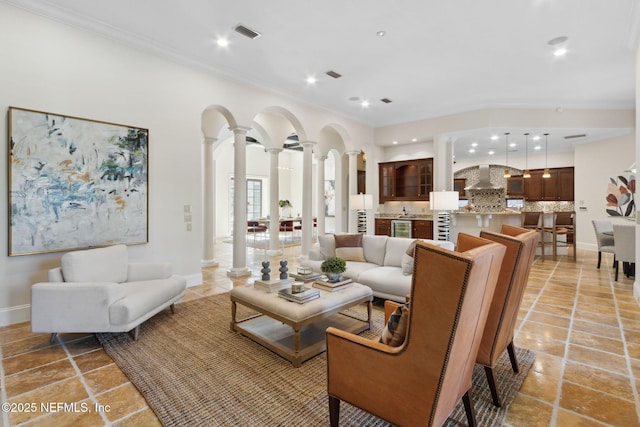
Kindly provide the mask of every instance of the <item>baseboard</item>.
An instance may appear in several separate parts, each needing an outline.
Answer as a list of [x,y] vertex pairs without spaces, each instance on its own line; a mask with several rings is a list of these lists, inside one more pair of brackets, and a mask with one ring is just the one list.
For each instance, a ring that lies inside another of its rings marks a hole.
[[26,322],[30,321],[30,304],[25,304],[17,306],[4,308],[0,309],[0,326],[6,326],[14,324]]

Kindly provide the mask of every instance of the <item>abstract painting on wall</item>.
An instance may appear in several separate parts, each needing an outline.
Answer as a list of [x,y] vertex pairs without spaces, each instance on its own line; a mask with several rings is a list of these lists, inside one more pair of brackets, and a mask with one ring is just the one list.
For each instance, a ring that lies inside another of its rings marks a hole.
[[62,251],[117,244],[139,244],[148,242],[148,130],[141,128],[13,107],[9,107],[9,157],[9,256]]

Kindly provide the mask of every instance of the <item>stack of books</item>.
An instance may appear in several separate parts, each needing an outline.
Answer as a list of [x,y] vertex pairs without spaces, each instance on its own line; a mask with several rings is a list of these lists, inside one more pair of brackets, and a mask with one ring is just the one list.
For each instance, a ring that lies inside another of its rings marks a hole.
[[273,279],[268,281],[256,280],[254,282],[254,288],[256,289],[263,290],[267,292],[273,292],[281,290],[290,287],[293,282],[294,282],[294,278],[290,278],[284,279]]
[[323,276],[319,273],[315,273],[313,272],[305,274],[299,272],[297,273],[289,273],[289,276],[293,278],[298,281],[304,282],[306,283],[322,277]]
[[347,279],[341,280],[337,282],[332,282],[325,280],[320,279],[316,279],[312,286],[319,289],[326,291],[332,292],[340,290],[345,289],[351,286],[353,282],[352,279]]
[[320,295],[318,290],[312,289],[307,289],[303,292],[293,293],[290,287],[279,291],[278,296],[288,300],[302,304],[303,303],[319,298]]

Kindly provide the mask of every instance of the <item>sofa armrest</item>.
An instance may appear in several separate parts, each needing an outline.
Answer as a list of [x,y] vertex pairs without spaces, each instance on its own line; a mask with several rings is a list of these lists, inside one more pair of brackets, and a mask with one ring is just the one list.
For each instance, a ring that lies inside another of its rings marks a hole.
[[36,283],[31,288],[31,327],[33,332],[104,332],[109,330],[109,306],[116,301],[122,299],[125,295],[124,285],[111,282],[67,282],[63,283],[47,282]]
[[48,272],[48,282],[64,282],[64,278],[63,276],[61,267],[56,267],[58,268],[50,269]]
[[308,257],[309,260],[320,261],[324,260],[325,259],[321,252],[319,248],[313,248],[309,250]]
[[169,278],[172,274],[172,264],[169,262],[132,262],[128,264],[127,282],[132,282],[150,280],[164,279]]

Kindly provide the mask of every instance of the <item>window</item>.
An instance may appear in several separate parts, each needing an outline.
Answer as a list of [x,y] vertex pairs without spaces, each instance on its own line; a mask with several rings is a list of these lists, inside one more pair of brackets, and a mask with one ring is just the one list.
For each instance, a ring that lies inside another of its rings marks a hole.
[[257,219],[262,217],[262,180],[258,179],[247,179],[247,219]]

